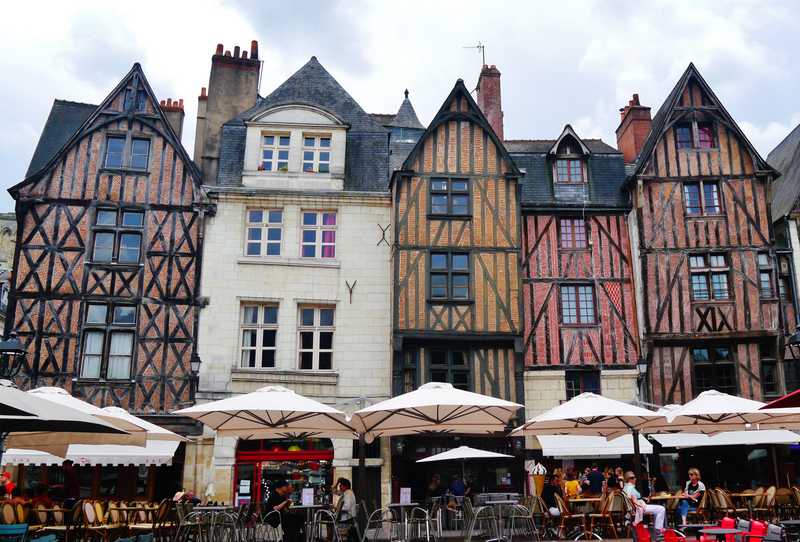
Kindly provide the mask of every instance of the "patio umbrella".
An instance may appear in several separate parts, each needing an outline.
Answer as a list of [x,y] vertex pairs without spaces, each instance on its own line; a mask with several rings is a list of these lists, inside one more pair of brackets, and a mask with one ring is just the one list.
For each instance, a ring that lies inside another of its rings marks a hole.
[[284,387],[271,385],[261,388],[254,392],[194,406],[173,412],[198,420],[217,431],[223,436],[234,436],[246,439],[285,437],[290,438],[325,437],[334,438],[354,438],[356,431],[348,422],[344,413],[334,408],[296,393]]
[[465,480],[465,460],[488,459],[510,458],[514,456],[494,452],[477,449],[466,446],[462,446],[415,461],[419,463],[459,460],[461,461],[462,473],[462,480]]
[[639,475],[641,461],[639,439],[639,431],[647,422],[663,417],[657,413],[634,405],[611,399],[589,392],[585,392],[531,419],[511,432],[511,436],[534,435],[590,435],[601,436],[611,439],[630,433],[633,435],[634,471]]
[[683,405],[669,405],[658,411],[664,416],[648,421],[642,428],[643,432],[658,433],[683,432],[713,434],[725,431],[734,431],[747,429],[747,424],[769,419],[770,415],[764,411],[758,412],[764,403],[728,394],[714,390],[707,390]]

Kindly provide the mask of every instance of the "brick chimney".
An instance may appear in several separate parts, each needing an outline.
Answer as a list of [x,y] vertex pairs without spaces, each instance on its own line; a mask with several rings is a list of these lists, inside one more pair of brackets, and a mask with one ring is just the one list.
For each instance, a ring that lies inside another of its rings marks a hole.
[[621,119],[620,125],[616,130],[618,148],[623,154],[625,163],[631,163],[635,161],[643,146],[646,139],[650,132],[652,123],[651,114],[651,108],[640,104],[638,94],[633,94],[632,98],[626,106],[620,109]]
[[185,117],[183,100],[182,98],[178,100],[169,99],[160,101],[160,107],[172,128],[178,137],[179,140],[182,136],[182,130],[184,118]]
[[252,40],[249,53],[238,46],[234,47],[233,54],[221,44],[217,45],[215,53],[212,57],[209,84],[206,92],[204,87],[198,99],[198,114],[196,132],[194,160],[203,172],[205,183],[214,184],[217,176],[222,125],[244,111],[255,105],[257,97],[261,64],[258,55],[258,41]]
[[503,130],[503,113],[501,103],[501,87],[500,82],[501,74],[495,65],[484,65],[480,74],[477,87],[477,102],[499,139],[503,141],[504,137]]

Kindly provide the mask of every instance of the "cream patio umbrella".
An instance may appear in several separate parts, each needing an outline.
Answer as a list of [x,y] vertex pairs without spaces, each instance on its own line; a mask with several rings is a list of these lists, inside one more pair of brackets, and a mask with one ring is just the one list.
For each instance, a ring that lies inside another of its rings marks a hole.
[[461,461],[462,480],[466,481],[465,474],[465,463],[467,460],[490,459],[503,459],[512,458],[513,456],[505,454],[483,450],[472,448],[468,446],[462,446],[415,461],[421,463],[444,461],[452,461],[457,460]]
[[715,390],[708,390],[700,393],[693,399],[682,405],[669,405],[658,411],[664,416],[648,421],[642,428],[642,432],[657,433],[686,432],[692,433],[714,434],[726,431],[738,431],[748,429],[748,424],[769,420],[771,416],[769,411],[760,410],[764,403],[728,394]]
[[589,392],[585,392],[531,419],[511,432],[511,436],[534,435],[593,435],[612,439],[631,433],[633,440],[634,469],[638,476],[641,464],[639,434],[641,429],[646,423],[664,417],[656,412]]

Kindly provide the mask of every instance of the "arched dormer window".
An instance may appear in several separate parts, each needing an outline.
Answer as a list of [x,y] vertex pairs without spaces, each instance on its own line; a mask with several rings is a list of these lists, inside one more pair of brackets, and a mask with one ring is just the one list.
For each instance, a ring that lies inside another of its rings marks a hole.
[[589,153],[588,149],[580,140],[569,125],[567,125],[561,135],[556,141],[551,149],[550,153],[553,158],[553,178],[555,183],[578,184],[584,184],[587,180],[587,162],[586,158]]

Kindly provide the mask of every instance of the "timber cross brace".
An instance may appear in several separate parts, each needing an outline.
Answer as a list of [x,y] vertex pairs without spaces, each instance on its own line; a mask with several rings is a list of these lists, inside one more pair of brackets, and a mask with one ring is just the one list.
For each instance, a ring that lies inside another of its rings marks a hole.
[[384,228],[380,223],[377,223],[378,227],[381,231],[381,237],[377,243],[376,246],[380,246],[382,242],[387,244],[387,246],[391,247],[390,243],[386,237],[386,235],[388,231],[391,226],[391,223]]
[[357,284],[357,280],[353,282],[351,286],[347,280],[345,282],[349,292],[349,303],[352,304],[352,299],[353,291],[355,287]]

